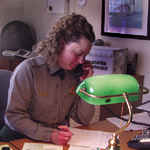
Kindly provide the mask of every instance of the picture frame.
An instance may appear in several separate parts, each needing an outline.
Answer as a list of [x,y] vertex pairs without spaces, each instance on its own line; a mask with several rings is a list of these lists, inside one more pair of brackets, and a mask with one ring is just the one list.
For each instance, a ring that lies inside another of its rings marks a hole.
[[150,24],[149,14],[150,12],[150,4],[149,2],[150,0],[102,0],[102,18],[101,23],[102,21],[101,28],[101,35],[106,36],[116,37],[127,38],[136,39],[149,40],[150,38],[150,28],[149,30]]

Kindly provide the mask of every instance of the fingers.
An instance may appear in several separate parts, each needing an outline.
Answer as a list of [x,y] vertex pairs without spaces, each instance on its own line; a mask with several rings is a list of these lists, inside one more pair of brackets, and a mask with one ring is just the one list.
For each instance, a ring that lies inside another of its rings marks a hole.
[[91,61],[87,61],[87,59],[83,64],[83,66],[84,70],[88,70],[92,72],[90,73],[95,72],[93,70],[93,65],[92,67]]
[[[72,134],[69,130],[67,126],[59,126],[59,128],[63,129],[60,131],[61,130],[54,129],[51,136],[51,142],[52,142],[58,145],[65,145],[70,141]],[[63,130],[64,130],[66,131],[61,131]]]
[[87,60],[83,63],[83,67],[84,71],[83,74],[80,78],[80,81],[82,81],[87,78],[92,76],[94,74],[93,67],[91,63],[91,61],[87,61]]
[[61,126],[57,126],[64,131],[66,131],[70,132],[70,131],[67,125],[59,125]]
[[71,140],[71,136],[61,136],[60,139],[60,145],[65,145]]
[[93,65],[92,67],[91,61],[87,60],[83,63],[83,65],[86,69],[88,67],[92,69],[93,69]]
[[68,137],[65,137],[65,140],[68,141]]
[[69,136],[70,137],[65,136],[65,141],[68,143],[70,141],[71,137]]
[[68,138],[68,136],[64,136],[60,138],[62,139],[59,140],[59,144],[57,145],[66,145],[71,139],[70,135]]

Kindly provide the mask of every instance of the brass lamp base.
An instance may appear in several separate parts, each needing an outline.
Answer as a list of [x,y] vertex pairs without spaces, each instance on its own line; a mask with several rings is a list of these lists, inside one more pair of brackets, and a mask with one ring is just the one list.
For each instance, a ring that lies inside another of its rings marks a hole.
[[125,100],[128,107],[129,114],[128,121],[122,128],[117,131],[118,132],[113,133],[112,139],[109,140],[109,144],[107,148],[105,149],[108,150],[121,150],[120,146],[120,142],[117,138],[118,135],[122,132],[128,127],[132,120],[133,115],[131,103],[130,105],[128,98],[128,94],[127,93],[123,93],[123,96]]
[[121,150],[120,146],[120,142],[117,138],[113,137],[113,138],[109,140],[109,144],[107,148],[105,149],[108,150]]

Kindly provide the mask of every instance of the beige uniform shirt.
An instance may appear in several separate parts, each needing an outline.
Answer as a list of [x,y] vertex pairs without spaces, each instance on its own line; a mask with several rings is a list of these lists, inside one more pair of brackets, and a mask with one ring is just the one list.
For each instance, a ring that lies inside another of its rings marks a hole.
[[66,71],[64,80],[61,80],[59,76],[52,76],[50,75],[60,68],[56,65],[52,66],[48,69],[41,56],[36,56],[38,57],[31,58],[24,61],[18,66],[13,73],[10,81],[10,85],[8,97],[8,103],[6,111],[5,120],[6,124],[12,129],[29,137],[33,139],[48,142],[50,141],[51,134],[54,129],[50,127],[53,125],[63,124],[67,115],[77,122],[81,124],[86,125],[90,122],[94,114],[95,108],[91,105],[82,100],[76,93],[73,89],[76,90],[77,85],[79,79],[74,78],[72,71]]

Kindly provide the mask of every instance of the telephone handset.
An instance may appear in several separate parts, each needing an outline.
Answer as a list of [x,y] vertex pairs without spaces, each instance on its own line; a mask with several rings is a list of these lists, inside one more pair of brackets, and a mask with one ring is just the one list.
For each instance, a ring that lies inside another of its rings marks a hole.
[[149,128],[143,131],[139,134],[138,134],[133,138],[129,141],[127,143],[128,147],[130,147],[136,149],[141,149],[146,150],[150,149],[150,126]]
[[74,76],[77,77],[84,75],[83,74],[83,66],[84,65],[80,64],[79,65],[78,64],[74,70]]
[[4,50],[2,54],[4,56],[13,57],[17,56],[15,57],[28,58],[29,58],[33,56],[34,53],[28,50],[20,49],[16,51],[8,50]]

